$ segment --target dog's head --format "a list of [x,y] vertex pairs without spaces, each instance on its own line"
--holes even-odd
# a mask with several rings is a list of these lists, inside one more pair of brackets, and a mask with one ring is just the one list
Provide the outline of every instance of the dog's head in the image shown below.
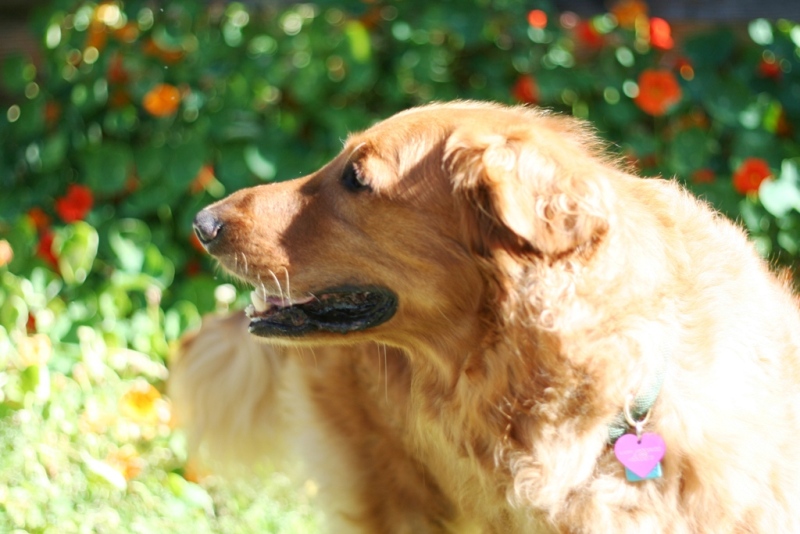
[[225,268],[254,286],[250,331],[257,335],[292,341],[353,341],[368,338],[402,345],[432,336],[431,332],[474,332],[486,324],[486,312],[504,285],[491,270],[499,256],[525,262],[553,263],[588,254],[608,230],[610,198],[604,178],[597,171],[605,167],[590,150],[592,139],[576,122],[532,110],[471,103],[457,103],[413,109],[399,114],[349,138],[342,152],[321,170],[301,179],[242,190],[203,210],[195,220],[195,230],[206,248]]

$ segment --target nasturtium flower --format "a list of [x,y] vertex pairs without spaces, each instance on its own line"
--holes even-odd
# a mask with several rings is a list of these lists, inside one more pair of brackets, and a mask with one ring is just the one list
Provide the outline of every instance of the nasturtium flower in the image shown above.
[[52,249],[54,237],[54,233],[49,230],[42,231],[42,233],[37,245],[36,256],[44,261],[54,269],[58,270],[58,260]]
[[12,261],[14,255],[13,253],[13,249],[10,244],[7,240],[0,240],[0,268],[8,264]]
[[671,28],[668,22],[660,18],[654,17],[650,19],[650,43],[654,48],[665,51],[674,48],[674,41],[671,34]]
[[758,71],[761,77],[775,79],[780,79],[782,75],[782,70],[779,62],[772,58],[762,58],[758,66]]
[[143,106],[146,111],[153,116],[158,117],[167,117],[175,114],[180,104],[181,98],[181,94],[178,88],[169,84],[159,84],[146,93],[143,100]]
[[145,465],[144,461],[132,445],[128,444],[120,448],[109,453],[105,460],[109,465],[120,473],[128,481],[137,477],[141,472]]
[[547,14],[541,10],[537,9],[535,10],[531,10],[528,14],[528,21],[530,25],[534,28],[543,29],[547,26]]
[[766,179],[772,176],[772,172],[767,162],[760,158],[752,157],[744,160],[734,173],[733,178],[733,186],[736,191],[744,195],[751,193],[757,193],[762,182]]
[[616,17],[618,23],[621,27],[630,29],[635,27],[637,21],[648,16],[648,7],[645,1],[639,0],[620,0],[613,5],[610,10],[612,14]]
[[512,89],[512,95],[517,101],[530,104],[536,104],[539,100],[539,89],[535,79],[529,75],[523,75],[518,78]]
[[679,102],[682,96],[682,90],[672,71],[649,69],[642,72],[638,81],[639,92],[634,101],[638,107],[648,114],[655,116],[662,116],[673,106]]
[[56,199],[55,206],[55,211],[65,222],[70,223],[84,219],[87,214],[92,208],[94,201],[93,194],[89,188],[78,184],[71,184],[67,190],[67,194],[63,197]]
[[574,30],[575,36],[579,43],[587,48],[594,49],[599,49],[603,47],[605,43],[605,40],[603,36],[596,28],[592,22],[588,20],[581,20],[576,26]]
[[51,222],[50,218],[42,209],[38,207],[34,207],[28,211],[27,215],[33,225],[40,234],[49,229]]
[[709,184],[715,182],[716,178],[715,174],[713,170],[709,168],[702,168],[697,170],[692,174],[691,178],[692,182],[699,184],[701,183],[705,183]]
[[164,402],[158,390],[153,386],[144,380],[135,382],[128,391],[121,397],[119,405],[121,414],[137,423],[146,424],[157,424],[161,419],[161,406]]

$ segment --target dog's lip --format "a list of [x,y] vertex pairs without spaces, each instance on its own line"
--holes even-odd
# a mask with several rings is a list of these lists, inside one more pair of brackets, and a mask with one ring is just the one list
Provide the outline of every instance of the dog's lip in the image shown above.
[[265,294],[258,290],[251,292],[252,303],[246,308],[246,312],[251,321],[249,329],[252,334],[264,337],[298,337],[318,332],[327,332],[343,334],[368,329],[388,321],[397,310],[397,297],[390,289],[377,286],[343,286],[323,290],[302,298],[290,298]]

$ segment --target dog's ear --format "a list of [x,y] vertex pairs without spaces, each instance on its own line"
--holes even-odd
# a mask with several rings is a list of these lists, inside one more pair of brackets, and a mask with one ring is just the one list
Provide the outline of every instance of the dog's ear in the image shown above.
[[561,132],[571,137],[567,140],[558,138],[558,133],[550,132],[552,136],[534,135],[527,129],[496,134],[480,133],[468,128],[452,133],[445,148],[445,160],[454,181],[454,186],[475,209],[480,236],[495,242],[479,244],[483,247],[499,244],[507,248],[528,250],[552,257],[563,255],[593,241],[607,231],[609,217],[609,188],[603,175],[604,166],[584,152],[574,132]]

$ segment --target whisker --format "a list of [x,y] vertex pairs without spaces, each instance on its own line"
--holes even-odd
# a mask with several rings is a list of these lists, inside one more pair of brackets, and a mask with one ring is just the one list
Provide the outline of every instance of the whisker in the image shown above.
[[283,290],[279,280],[275,273],[270,269],[269,268],[269,272],[273,279],[276,284],[281,300],[282,305],[284,306],[286,305]]
[[388,404],[389,401],[388,396],[388,369],[387,354],[387,350],[386,346],[383,342],[380,346],[382,349],[383,357],[384,379],[384,388],[385,400]]
[[292,301],[291,296],[291,290],[289,274],[288,269],[284,266],[280,267],[282,268],[285,274],[286,282],[287,286],[286,293],[289,304],[290,306]]

